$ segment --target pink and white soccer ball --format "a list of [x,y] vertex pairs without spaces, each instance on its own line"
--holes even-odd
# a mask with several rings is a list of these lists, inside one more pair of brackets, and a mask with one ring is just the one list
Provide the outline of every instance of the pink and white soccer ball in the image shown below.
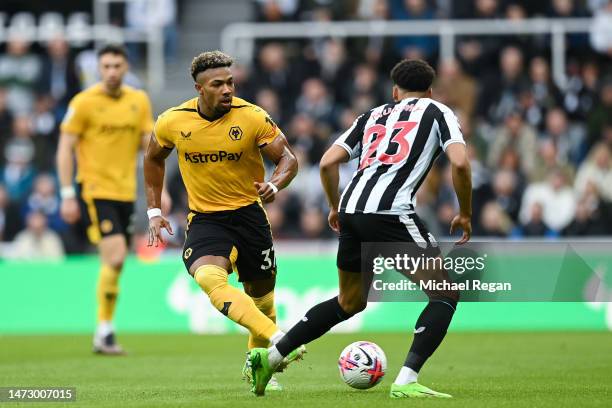
[[357,389],[367,389],[372,387],[379,383],[385,374],[387,364],[387,360],[385,354],[381,348],[374,343],[366,341],[358,341],[347,346],[342,352],[339,358],[338,364],[341,378],[350,386]]

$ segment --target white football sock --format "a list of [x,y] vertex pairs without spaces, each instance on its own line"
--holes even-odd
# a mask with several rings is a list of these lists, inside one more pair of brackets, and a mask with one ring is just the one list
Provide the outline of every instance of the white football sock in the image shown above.
[[411,368],[403,366],[400,371],[394,383],[394,384],[399,385],[404,385],[417,382],[418,377],[418,373],[411,369]]
[[111,321],[102,321],[98,323],[98,324],[96,332],[96,335],[103,337],[107,336],[109,334],[114,332],[113,326]]
[[270,342],[274,345],[278,343],[283,336],[284,338],[285,333],[280,330],[277,330],[272,336],[270,339]]
[[281,354],[276,347],[277,346],[273,346],[268,349],[269,354],[268,355],[269,364],[271,367],[275,367],[279,365],[282,361],[284,357]]

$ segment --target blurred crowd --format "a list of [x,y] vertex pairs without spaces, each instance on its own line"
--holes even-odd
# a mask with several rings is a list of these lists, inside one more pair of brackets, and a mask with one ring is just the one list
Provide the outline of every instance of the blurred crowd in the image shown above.
[[[427,59],[438,71],[433,97],[451,107],[459,118],[467,144],[473,172],[474,234],[499,237],[545,237],[606,235],[612,233],[612,44],[609,28],[612,24],[612,2],[603,0],[555,0],[548,2],[485,0],[462,1],[390,0],[253,0],[254,21],[431,20],[443,18],[506,19],[518,20],[533,17],[594,17],[590,32],[567,35],[567,83],[557,85],[551,75],[550,36],[474,36],[457,38],[456,59],[440,60],[437,37],[376,37],[258,42],[252,63],[234,66],[237,94],[263,107],[284,131],[295,150],[301,168],[297,178],[267,209],[276,239],[329,238],[333,235],[327,226],[327,206],[320,186],[317,163],[325,149],[362,113],[391,99],[389,70],[402,57]],[[59,125],[71,96],[96,80],[93,50],[73,50],[60,36],[43,44],[31,44],[13,36],[0,49],[0,241],[14,241],[13,255],[31,256],[32,241],[41,242],[40,251],[83,252],[83,238],[61,221],[54,157]],[[417,194],[417,211],[435,236],[446,236],[451,219],[458,209],[447,164],[442,156]],[[169,187],[173,200],[171,219],[180,228],[188,207],[179,174],[171,168]],[[341,188],[349,181],[356,164],[349,163],[341,169]],[[181,234],[175,234],[175,245],[181,245]]]

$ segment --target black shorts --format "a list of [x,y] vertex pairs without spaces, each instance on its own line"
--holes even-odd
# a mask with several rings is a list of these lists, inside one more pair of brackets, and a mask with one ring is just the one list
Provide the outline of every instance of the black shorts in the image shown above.
[[237,272],[240,283],[268,279],[276,274],[276,262],[271,230],[265,211],[259,203],[255,203],[238,209],[208,213],[190,213],[183,253],[183,260],[188,271],[193,263],[198,259],[208,255],[225,257],[231,261],[233,270]]
[[82,207],[81,211],[83,221],[87,230],[87,234],[89,239],[92,244],[97,244],[104,237],[116,234],[120,234],[124,235],[129,246],[129,244],[133,231],[134,209],[134,202],[130,202],[101,199],[82,199],[81,202]]
[[427,255],[436,256],[440,254],[435,238],[427,229],[416,214],[396,215],[368,214],[355,214],[339,213],[340,232],[337,259],[337,267],[343,271],[352,272],[362,272],[362,243],[385,242],[412,242],[426,246]]

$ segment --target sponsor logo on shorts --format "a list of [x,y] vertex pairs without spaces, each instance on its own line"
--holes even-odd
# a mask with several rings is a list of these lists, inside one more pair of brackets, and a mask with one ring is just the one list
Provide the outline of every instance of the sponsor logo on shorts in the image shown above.
[[102,220],[100,224],[100,229],[102,233],[109,233],[111,232],[113,228],[113,224],[111,220],[105,219],[106,220]]
[[215,163],[227,161],[239,161],[243,153],[242,151],[238,153],[223,151],[213,152],[215,153],[185,152],[184,154],[184,158],[186,162],[197,164],[202,163]]
[[192,254],[192,248],[188,248],[184,251],[184,255],[183,255],[185,259],[188,259]]

